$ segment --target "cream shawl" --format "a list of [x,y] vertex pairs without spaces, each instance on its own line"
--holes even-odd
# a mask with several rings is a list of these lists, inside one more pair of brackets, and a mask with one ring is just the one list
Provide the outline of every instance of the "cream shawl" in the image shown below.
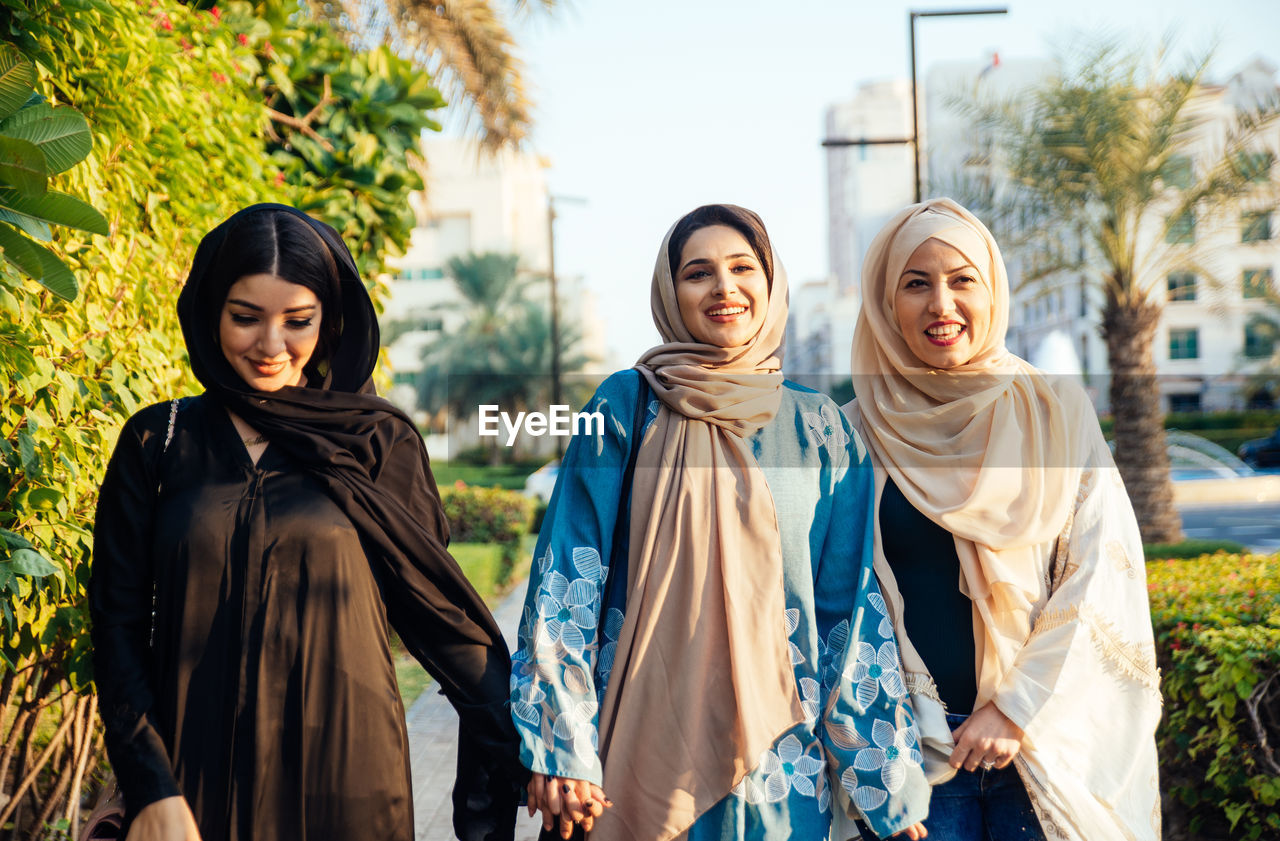
[[[1009,315],[1009,287],[999,249],[982,222],[950,199],[934,199],[899,211],[874,240],[863,264],[863,305],[855,330],[852,365],[856,401],[845,408],[866,441],[877,467],[876,508],[887,476],[892,478],[912,505],[954,535],[961,568],[959,588],[973,600],[978,706],[992,701],[1027,734],[1017,764],[1049,837],[1094,841],[1158,837],[1158,794],[1155,790],[1154,726],[1159,717],[1159,699],[1137,526],[1086,396],[1075,382],[1048,378],[1003,346]],[[911,254],[930,237],[963,252],[990,291],[993,309],[987,339],[970,362],[946,371],[929,369],[908,349],[894,314],[894,291]],[[935,785],[954,774],[945,763],[953,745],[929,672],[904,632],[902,599],[883,552],[876,517],[876,571],[892,610],[925,747],[927,773]]]
[[652,315],[665,343],[646,352],[636,365],[662,404],[638,455],[632,493],[626,617],[599,720],[604,789],[616,804],[597,823],[591,839],[661,841],[680,835],[756,766],[757,759],[784,731],[803,720],[782,621],[760,621],[784,615],[781,547],[772,495],[745,438],[772,420],[780,403],[782,345],[787,316],[787,279],[779,261],[774,259],[767,314],[759,333],[743,347],[723,348],[696,342],[681,319],[668,257],[669,230],[658,256],[652,282]]

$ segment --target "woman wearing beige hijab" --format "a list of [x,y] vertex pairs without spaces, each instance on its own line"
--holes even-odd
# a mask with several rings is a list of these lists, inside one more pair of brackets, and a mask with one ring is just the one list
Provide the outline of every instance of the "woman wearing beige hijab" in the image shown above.
[[870,566],[872,474],[864,449],[830,399],[785,381],[780,372],[787,303],[787,280],[756,214],[733,206],[709,205],[684,216],[664,238],[652,279],[652,313],[664,343],[645,353],[634,368],[608,377],[586,408],[605,416],[603,435],[576,435],[566,453],[539,537],[512,675],[512,713],[522,739],[521,759],[534,773],[529,808],[543,810],[545,837],[571,837],[577,823],[595,841],[827,839],[834,814],[863,815],[880,836],[922,837],[928,792],[895,642]]
[[1154,731],[1160,715],[1160,699],[1137,521],[1087,398],[1074,380],[1048,377],[1005,349],[1010,290],[999,248],[981,221],[948,198],[910,206],[893,217],[872,243],[863,266],[863,303],[853,339],[852,362],[856,399],[844,409],[869,446],[876,468],[875,567],[901,646],[907,686],[915,702],[928,776],[934,785],[928,828],[932,839],[1071,839],[1089,841],[1159,838],[1160,822]]

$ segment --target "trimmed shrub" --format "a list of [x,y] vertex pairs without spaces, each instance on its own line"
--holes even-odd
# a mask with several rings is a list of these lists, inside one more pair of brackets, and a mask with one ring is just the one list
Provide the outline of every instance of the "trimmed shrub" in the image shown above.
[[1276,838],[1280,833],[1280,763],[1275,751],[1280,738],[1280,556],[1220,554],[1187,560],[1163,560],[1146,565],[1159,662],[1162,668],[1165,715],[1158,733],[1162,779],[1166,794],[1166,838],[1243,839]]
[[1244,545],[1234,541],[1210,539],[1188,539],[1177,543],[1155,544],[1144,544],[1143,548],[1145,557],[1150,560],[1189,559],[1217,553],[1228,553],[1239,554],[1248,551]]
[[516,492],[499,488],[483,488],[471,486],[460,481],[441,489],[442,503],[451,528],[452,541],[496,544],[501,547],[502,555],[496,586],[501,587],[507,584],[519,552],[521,538],[528,533],[533,513],[534,501]]

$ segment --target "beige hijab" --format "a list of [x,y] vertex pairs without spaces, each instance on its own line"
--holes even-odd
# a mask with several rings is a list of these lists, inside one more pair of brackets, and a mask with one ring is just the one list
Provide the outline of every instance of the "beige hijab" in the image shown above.
[[665,343],[646,352],[636,365],[662,404],[638,455],[632,494],[626,617],[599,720],[604,787],[616,805],[597,823],[592,840],[664,841],[679,836],[748,774],[780,734],[803,720],[787,645],[780,541],[773,498],[745,438],[772,420],[780,404],[782,346],[787,315],[787,280],[775,257],[767,313],[759,333],[743,347],[721,348],[696,341],[681,319],[667,251],[674,226],[664,239],[654,270],[651,300],[655,322]]
[[[989,231],[976,217],[950,199],[941,198],[910,206],[894,216],[872,242],[862,270],[863,304],[855,329],[851,362],[861,430],[875,459],[913,506],[954,535],[962,570],[961,589],[974,601],[979,707],[990,700],[1025,640],[1033,608],[1042,587],[1041,572],[1033,559],[1033,546],[1055,539],[1068,519],[1089,447],[1088,428],[1075,421],[1086,408],[1082,391],[1055,389],[1043,374],[1007,350],[1004,343],[1009,314],[1009,286],[1001,254]],[[894,295],[910,255],[929,238],[958,249],[977,270],[991,297],[990,331],[975,356],[968,363],[946,371],[928,368],[909,350],[894,313]],[[877,540],[877,568],[888,596],[898,596]],[[928,673],[909,641],[903,647],[904,664],[909,672]],[[899,640],[906,639],[898,610]]]

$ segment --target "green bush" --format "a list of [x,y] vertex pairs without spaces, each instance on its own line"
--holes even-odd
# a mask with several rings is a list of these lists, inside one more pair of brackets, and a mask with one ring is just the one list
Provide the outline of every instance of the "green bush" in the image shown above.
[[460,481],[441,489],[442,503],[451,528],[452,540],[469,543],[486,543],[499,545],[503,553],[496,584],[500,588],[507,584],[520,549],[521,538],[528,532],[532,517],[534,502],[521,494],[499,488],[483,488],[470,486]]
[[[261,200],[294,204],[332,221],[351,237],[362,266],[375,268],[406,239],[407,194],[419,181],[402,154],[430,122],[424,112],[440,102],[425,76],[379,51],[343,53],[334,34],[304,21],[302,7],[287,0],[202,9],[171,0],[0,0],[0,36],[34,65],[0,58],[0,162],[0,388],[0,775],[0,825],[15,837],[34,838],[53,826],[74,830],[83,788],[95,789],[102,743],[96,729],[85,599],[97,489],[121,424],[137,408],[193,390],[174,305],[200,237],[236,209]],[[282,90],[274,111],[288,116],[327,84],[336,99],[320,109],[309,128],[333,144],[338,154],[290,157],[264,98]],[[46,197],[26,204],[35,222],[14,217],[11,185]],[[69,151],[29,131],[33,117],[72,143]],[[319,51],[322,40],[327,61],[317,73],[303,72],[297,60]],[[45,100],[10,113],[28,81]],[[422,112],[382,105],[397,96]],[[270,19],[256,17],[270,7],[285,11]],[[105,230],[86,208],[98,208],[107,226]],[[63,167],[78,149],[84,162]]]
[[1158,659],[1162,669],[1165,712],[1158,735],[1163,786],[1171,796],[1167,801],[1166,838],[1202,836],[1253,840],[1280,836],[1280,772],[1275,749],[1280,740],[1280,556],[1221,554],[1194,559],[1157,561],[1146,565]]
[[1144,557],[1149,560],[1189,559],[1217,553],[1228,553],[1237,554],[1247,552],[1247,547],[1235,541],[1211,539],[1187,539],[1177,543],[1159,544],[1143,544]]
[[[1164,427],[1168,430],[1181,430],[1198,436],[1214,443],[1234,454],[1244,441],[1270,436],[1280,425],[1280,410],[1250,410],[1245,411],[1209,412],[1186,412],[1170,413],[1165,416]],[[1113,419],[1108,417],[1100,420],[1103,432],[1108,439],[1112,438]]]

